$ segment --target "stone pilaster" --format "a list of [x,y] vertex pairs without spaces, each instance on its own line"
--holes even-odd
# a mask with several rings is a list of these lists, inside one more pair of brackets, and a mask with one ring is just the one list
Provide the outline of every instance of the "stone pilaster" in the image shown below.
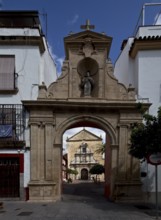
[[110,147],[111,143],[109,135],[108,137],[107,135],[106,140],[105,156],[105,196],[109,198],[111,195],[111,149]]
[[52,159],[53,143],[53,124],[51,123],[39,122],[32,122],[30,123],[31,135],[31,168],[32,166],[31,173],[31,179],[29,183],[29,200],[32,201],[55,201],[56,199],[55,187],[56,183],[54,181],[52,173],[52,163],[53,157]]
[[103,69],[98,70],[100,71],[99,79],[98,90],[99,94],[98,92],[98,97],[100,98],[104,98],[105,94],[104,93],[104,82],[105,78],[104,80],[105,76],[104,78],[104,73]]
[[118,153],[119,145],[112,145],[110,146],[111,150],[111,188],[110,186],[111,190],[110,197],[112,199],[114,198],[114,194],[115,182],[117,178],[118,172]]
[[46,170],[44,170],[45,164],[45,157],[44,159],[45,149],[44,151],[45,145],[44,141],[45,139],[45,125],[44,123],[40,123],[39,129],[38,133],[39,131],[38,147],[38,165],[39,169],[38,170],[39,180],[42,181],[45,179],[44,171]]
[[30,132],[31,148],[31,167],[32,167],[30,175],[31,181],[35,181],[39,179],[38,172],[39,167],[38,156],[38,145],[39,135],[39,131],[38,126],[39,128],[39,123],[38,123],[34,122],[36,123],[30,123]]
[[129,126],[125,124],[123,124],[119,126],[120,130],[119,135],[119,146],[118,165],[118,173],[115,184],[114,192],[114,196],[116,201],[141,201],[142,197],[141,188],[141,184],[139,176],[139,161],[131,157],[128,152],[129,144],[128,146],[129,139],[130,129],[129,131]]
[[118,164],[118,177],[119,181],[123,181],[126,180],[127,168],[127,160],[128,148],[127,150],[128,146],[127,140],[128,134],[128,126],[123,124],[124,125],[120,125],[119,136],[119,147]]
[[62,145],[60,144],[54,144],[53,153],[53,162],[54,160],[53,174],[54,182],[56,182],[56,186],[55,191],[56,197],[59,199],[61,197],[61,193],[62,189],[61,191],[62,179]]
[[53,150],[53,136],[54,132],[53,125],[52,123],[47,123],[45,126],[45,155],[44,153],[45,157],[45,179],[48,180],[53,180],[53,171],[52,173],[53,160],[52,156]]

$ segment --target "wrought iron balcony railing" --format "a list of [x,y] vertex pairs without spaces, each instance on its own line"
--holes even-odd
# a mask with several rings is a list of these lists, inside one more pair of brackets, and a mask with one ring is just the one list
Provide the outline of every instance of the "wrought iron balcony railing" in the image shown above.
[[25,121],[25,112],[23,106],[20,104],[1,104],[0,107],[0,148],[18,148],[23,147],[25,143],[24,139]]

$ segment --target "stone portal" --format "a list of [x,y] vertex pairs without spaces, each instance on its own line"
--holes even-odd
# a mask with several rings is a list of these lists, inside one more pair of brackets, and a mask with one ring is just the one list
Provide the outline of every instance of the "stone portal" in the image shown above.
[[[75,34],[71,34],[64,38],[66,58],[63,63],[61,76],[47,88],[43,83],[39,87],[39,95],[37,101],[23,101],[24,106],[29,110],[30,116],[29,120],[31,144],[31,178],[29,184],[29,199],[32,201],[53,201],[61,198],[62,170],[62,138],[63,134],[67,129],[82,126],[87,126],[99,128],[105,131],[107,138],[106,142],[105,191],[105,195],[110,198],[116,200],[128,200],[140,198],[141,192],[141,186],[139,168],[139,161],[131,157],[128,153],[131,129],[131,123],[142,121],[142,117],[138,110],[135,95],[134,88],[127,88],[116,79],[113,74],[113,67],[109,58],[109,54],[112,38],[103,34],[91,31],[88,22],[84,31]],[[142,104],[145,110],[149,107],[149,104]],[[82,178],[85,178],[86,173],[82,170]]]

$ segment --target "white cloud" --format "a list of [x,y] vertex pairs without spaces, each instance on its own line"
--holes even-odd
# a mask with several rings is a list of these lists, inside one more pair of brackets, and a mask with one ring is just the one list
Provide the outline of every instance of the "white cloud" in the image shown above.
[[64,57],[60,57],[62,58],[56,56],[56,63],[57,67],[58,77],[61,73],[61,70],[63,65]]
[[76,13],[72,19],[68,21],[68,25],[72,25],[76,23],[79,17],[78,13],[77,15]]
[[64,57],[59,57],[55,54],[54,54],[52,46],[49,44],[49,41],[48,44],[49,51],[56,65],[57,73],[58,76],[60,76],[63,63],[64,59]]

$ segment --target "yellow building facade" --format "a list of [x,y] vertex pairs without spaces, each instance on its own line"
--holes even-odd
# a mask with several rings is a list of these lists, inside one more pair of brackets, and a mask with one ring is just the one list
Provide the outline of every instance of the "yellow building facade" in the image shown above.
[[[91,180],[94,176],[89,173],[90,168],[94,166],[96,164],[100,164],[104,165],[104,159],[102,153],[98,152],[98,151],[102,146],[102,138],[92,133],[85,129],[81,130],[81,131],[69,138],[67,138],[67,142],[68,168],[77,170],[78,171],[78,175],[76,175],[76,179],[83,180]],[[99,178],[102,182],[104,179],[104,174],[100,175],[99,174]]]

